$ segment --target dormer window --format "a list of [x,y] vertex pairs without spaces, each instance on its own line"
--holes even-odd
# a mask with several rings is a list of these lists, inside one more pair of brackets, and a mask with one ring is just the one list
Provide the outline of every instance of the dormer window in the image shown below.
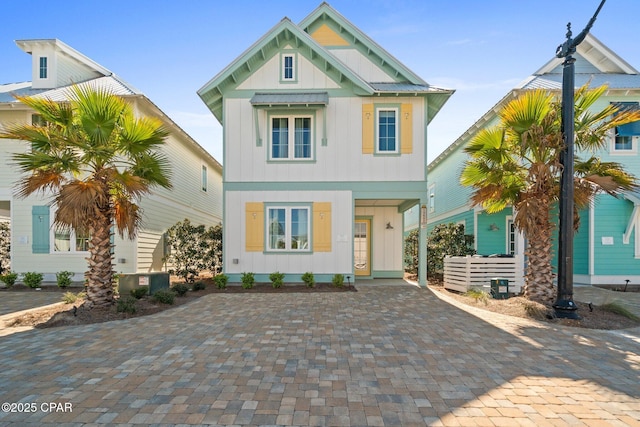
[[47,62],[47,57],[40,57],[39,60],[39,78],[42,79],[46,79],[48,75]]
[[297,81],[296,59],[296,55],[293,53],[283,53],[281,56],[281,81],[286,82],[293,82]]

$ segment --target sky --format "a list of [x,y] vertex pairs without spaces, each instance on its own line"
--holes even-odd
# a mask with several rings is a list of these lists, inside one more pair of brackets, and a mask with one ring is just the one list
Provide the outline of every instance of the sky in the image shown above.
[[[116,74],[141,91],[166,114],[218,160],[222,163],[222,128],[195,92],[286,16],[298,24],[320,4],[320,0],[235,0],[230,2],[218,0],[111,0],[107,2],[92,0],[68,0],[61,2],[34,0],[9,0],[2,4],[3,18],[0,27],[0,84],[30,81],[31,58],[14,44],[19,39],[57,38]],[[332,0],[329,4],[387,51],[431,85],[457,90],[428,127],[428,162],[433,160],[514,87],[554,57],[557,46],[564,43],[567,23],[571,21],[574,35],[583,29],[599,5],[599,0]],[[640,0],[607,0],[591,31],[593,35],[635,68],[640,68],[640,36],[637,29]]]

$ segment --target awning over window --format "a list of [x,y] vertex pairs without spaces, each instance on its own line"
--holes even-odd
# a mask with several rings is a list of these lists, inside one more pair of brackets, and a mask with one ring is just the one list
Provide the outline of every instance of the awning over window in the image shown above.
[[[617,136],[640,136],[640,121],[636,121],[617,127]],[[640,107],[638,102],[617,102],[613,104],[620,108],[618,109],[625,110],[633,109],[636,110],[640,108]]]
[[326,106],[328,103],[328,92],[314,92],[312,93],[257,93],[251,98],[250,103],[255,106],[281,106],[285,107],[292,106],[304,106],[308,107],[313,106]]

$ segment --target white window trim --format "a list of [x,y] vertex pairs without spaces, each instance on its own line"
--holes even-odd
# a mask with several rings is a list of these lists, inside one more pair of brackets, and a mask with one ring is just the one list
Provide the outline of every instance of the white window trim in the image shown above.
[[[269,138],[268,157],[269,161],[279,162],[302,161],[309,161],[314,160],[314,116],[311,114],[300,114],[284,115],[278,114],[269,116]],[[273,119],[281,119],[285,117],[288,121],[288,145],[288,154],[286,158],[277,158],[273,157]],[[295,118],[308,118],[310,121],[310,157],[295,157]]]
[[[375,131],[376,135],[375,146],[375,150],[376,154],[396,154],[400,153],[400,149],[399,128],[399,108],[395,107],[381,107],[376,109],[376,114]],[[380,137],[379,133],[380,125],[380,112],[388,112],[390,111],[395,112],[395,150],[380,150]]]
[[630,217],[625,231],[623,235],[623,244],[629,244],[631,235],[635,228],[634,255],[634,259],[640,259],[640,205],[634,204],[634,208]]
[[203,192],[207,192],[208,188],[208,169],[206,165],[201,165],[201,189]]
[[49,232],[50,241],[49,250],[50,254],[74,255],[78,255],[80,254],[85,255],[89,254],[89,251],[78,251],[74,248],[76,248],[76,235],[74,230],[70,229],[70,251],[57,251],[55,246],[55,234],[56,230],[55,226],[54,221],[56,210],[55,206],[51,206],[50,211],[50,234]]
[[[48,79],[49,77],[49,64],[48,57],[46,56],[40,56],[38,60],[38,75],[39,79],[44,80]],[[45,64],[43,68],[42,66],[42,62],[43,58],[45,60]],[[44,68],[45,77],[42,77],[42,72]]]
[[622,156],[634,156],[638,154],[638,137],[633,135],[632,139],[632,148],[628,150],[624,149],[616,149],[615,142],[616,137],[615,136],[615,129],[611,129],[609,135],[610,147],[609,151],[611,155]]
[[[267,237],[266,248],[266,252],[311,252],[311,207],[302,205],[285,205],[281,206],[268,206],[266,210],[266,239]],[[303,248],[290,248],[292,227],[291,224],[291,213],[293,209],[307,210],[307,245]],[[270,221],[272,210],[280,210],[285,209],[285,236],[284,234],[285,247],[281,249],[277,248],[271,248]]]
[[[281,80],[288,82],[293,82],[297,81],[296,56],[296,53],[283,53],[281,59]],[[287,78],[285,72],[285,68],[286,58],[292,58],[292,76],[289,78]]]
[[435,212],[435,201],[436,203],[435,196],[436,184],[431,184],[433,185],[430,185],[428,190],[429,206],[429,212],[431,213]]

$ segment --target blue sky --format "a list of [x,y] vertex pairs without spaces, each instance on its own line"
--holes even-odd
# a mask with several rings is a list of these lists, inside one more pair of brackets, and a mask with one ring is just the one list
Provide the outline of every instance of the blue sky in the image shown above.
[[[222,162],[222,129],[195,92],[285,16],[298,23],[319,5],[321,1],[293,0],[178,1],[152,0],[109,1],[69,0],[63,2],[24,0],[5,2],[0,29],[0,84],[30,80],[30,57],[15,46],[14,39],[57,38],[117,74],[144,93],[190,135]],[[555,56],[555,48],[564,41],[567,22],[572,22],[575,34],[583,28],[599,4],[598,0],[334,0],[328,3],[430,84],[457,90],[429,127],[429,162],[436,157],[512,88]],[[640,68],[640,45],[637,24],[640,13],[640,0],[608,0],[599,16],[591,33],[635,68]]]

